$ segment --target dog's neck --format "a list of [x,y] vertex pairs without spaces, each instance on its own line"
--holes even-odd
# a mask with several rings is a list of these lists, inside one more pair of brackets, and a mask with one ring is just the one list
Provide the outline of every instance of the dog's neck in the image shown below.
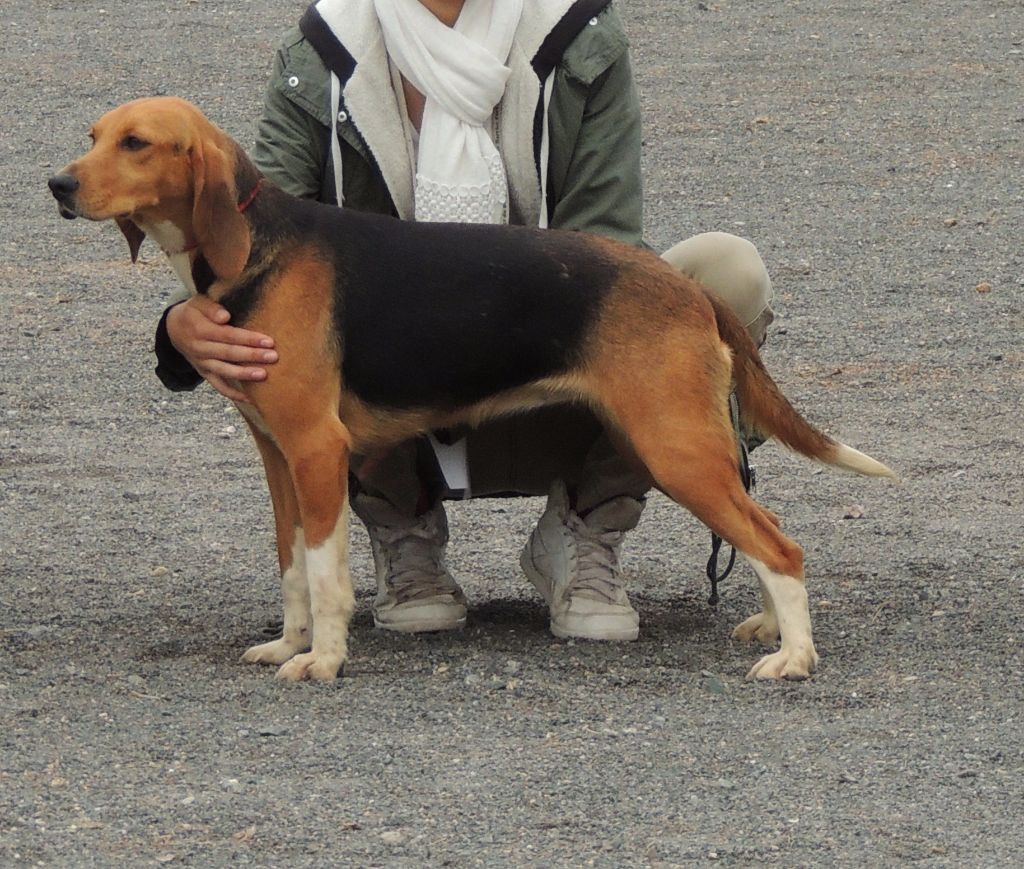
[[171,257],[190,252],[197,247],[194,238],[190,237],[191,231],[187,222],[169,218],[158,221],[140,222],[139,226],[163,251],[166,256]]
[[163,251],[179,279],[192,296],[198,291],[192,275],[192,264],[196,247],[194,240],[189,237],[190,231],[188,222],[183,220],[166,219],[157,221],[147,221],[136,218],[135,222],[148,238],[152,239]]
[[[192,228],[190,207],[182,207],[179,213],[169,215],[161,220],[136,221],[140,229],[160,246],[185,289],[192,295],[207,293],[217,279],[202,254],[202,249]],[[245,213],[257,198],[263,188],[265,180],[240,147],[232,140],[228,140],[235,149],[235,186],[238,192],[238,213]]]

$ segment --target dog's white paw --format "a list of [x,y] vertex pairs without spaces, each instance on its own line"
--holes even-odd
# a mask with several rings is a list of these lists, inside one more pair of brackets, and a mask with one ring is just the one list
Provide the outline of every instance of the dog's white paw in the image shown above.
[[807,679],[816,668],[818,660],[818,656],[812,645],[794,650],[781,650],[777,652],[763,657],[754,666],[747,675],[746,679],[773,680],[785,679],[797,681]]
[[747,642],[757,641],[764,645],[773,646],[780,640],[780,633],[778,623],[775,617],[764,612],[760,612],[747,619],[735,628],[732,633],[733,638]]
[[308,644],[303,645],[281,638],[276,640],[253,646],[242,655],[242,662],[275,665],[280,665],[294,657],[298,653],[308,649]]
[[333,681],[339,674],[339,670],[343,665],[344,657],[314,652],[296,655],[281,666],[276,674],[276,678],[286,681],[298,682],[308,679],[319,681]]

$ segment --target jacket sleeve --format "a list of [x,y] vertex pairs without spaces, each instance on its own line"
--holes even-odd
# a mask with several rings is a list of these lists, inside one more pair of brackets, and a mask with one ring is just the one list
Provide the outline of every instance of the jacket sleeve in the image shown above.
[[617,239],[632,244],[641,244],[642,228],[641,133],[640,109],[627,48],[623,47],[620,54],[605,70],[588,82],[559,69],[552,102],[551,121],[551,156],[549,166],[549,200],[552,205],[550,225],[556,228],[585,231]]
[[173,304],[164,311],[157,327],[154,344],[154,349],[157,359],[156,373],[162,384],[168,389],[176,392],[193,390],[201,383],[203,379],[182,354],[171,343],[167,330],[166,323],[169,312],[174,305]]

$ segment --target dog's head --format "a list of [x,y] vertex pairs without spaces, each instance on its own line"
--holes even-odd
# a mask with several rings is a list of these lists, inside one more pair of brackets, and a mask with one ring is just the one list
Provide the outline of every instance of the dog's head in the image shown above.
[[198,247],[218,278],[230,280],[242,273],[251,249],[248,222],[239,211],[235,174],[241,152],[237,145],[190,103],[173,97],[156,97],[127,102],[104,115],[90,127],[91,149],[47,181],[64,218],[83,217],[90,220],[115,220],[127,239],[134,262],[147,228],[171,224],[181,232],[184,244]]

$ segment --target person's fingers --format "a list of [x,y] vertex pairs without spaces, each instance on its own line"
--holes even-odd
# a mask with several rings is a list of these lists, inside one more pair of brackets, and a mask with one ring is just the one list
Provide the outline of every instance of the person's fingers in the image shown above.
[[273,347],[273,339],[265,334],[231,326],[216,326],[212,328],[216,337],[212,339],[224,344],[242,345],[256,348],[269,349]]
[[235,388],[230,382],[215,374],[210,373],[205,375],[206,381],[218,392],[230,400],[238,402],[249,402],[244,393]]
[[168,333],[173,345],[190,359],[198,355],[197,344],[203,341],[222,344],[233,344],[270,349],[275,344],[271,337],[262,333],[229,325],[230,314],[222,306],[204,297],[198,296],[172,308],[167,320]]
[[237,365],[217,359],[211,359],[205,361],[200,372],[205,377],[210,375],[217,376],[223,379],[252,382],[262,381],[266,379],[266,372],[263,368],[241,365]]
[[192,352],[196,352],[199,342],[203,341],[223,345],[238,345],[266,349],[273,348],[273,340],[265,334],[212,321],[200,311],[186,316],[179,333],[182,343]]
[[263,369],[246,366],[237,366],[218,360],[211,360],[198,371],[218,392],[235,401],[248,401],[244,393],[234,384],[242,382],[259,382],[266,379],[266,373]]
[[230,313],[223,306],[204,295],[199,294],[187,300],[183,306],[186,311],[199,314],[214,323],[225,324],[230,321]]
[[263,366],[275,363],[279,358],[269,335],[228,325],[230,316],[226,309],[210,299],[198,296],[172,308],[167,319],[167,329],[173,345],[186,357],[195,370],[221,394],[233,401],[248,401],[236,385],[240,382],[257,382],[265,380],[267,375]]
[[232,363],[247,363],[272,364],[277,361],[278,355],[276,351],[245,345],[227,343],[227,344],[216,341],[203,341],[198,343],[191,349],[196,357],[203,360],[219,360]]

